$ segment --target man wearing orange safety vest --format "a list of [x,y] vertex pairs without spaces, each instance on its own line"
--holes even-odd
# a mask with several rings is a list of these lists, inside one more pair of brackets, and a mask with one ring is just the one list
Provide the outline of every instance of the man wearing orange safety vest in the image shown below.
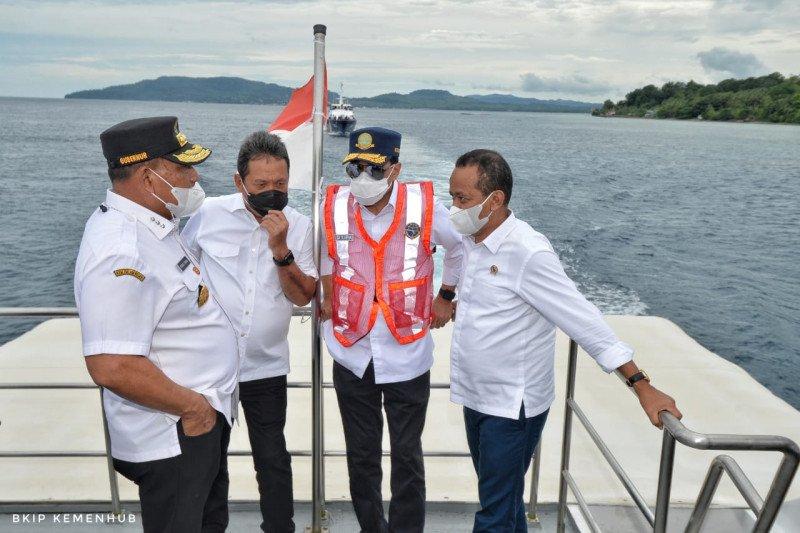
[[[433,343],[428,329],[444,326],[453,315],[453,300],[461,266],[461,237],[451,225],[447,209],[435,199],[432,182],[403,183],[396,180],[402,169],[399,159],[401,134],[384,128],[366,128],[351,133],[349,154],[343,160],[350,183],[328,187],[321,215],[324,239],[321,262],[323,336],[334,361],[333,378],[344,429],[352,503],[362,531],[376,533],[388,531],[423,532],[426,497],[421,441],[430,391],[430,371],[433,361]],[[384,516],[381,491],[381,470],[383,421],[382,406],[385,410],[391,445],[391,497],[388,520]],[[438,244],[447,249],[443,261],[442,285],[437,297],[433,299],[434,252]]]

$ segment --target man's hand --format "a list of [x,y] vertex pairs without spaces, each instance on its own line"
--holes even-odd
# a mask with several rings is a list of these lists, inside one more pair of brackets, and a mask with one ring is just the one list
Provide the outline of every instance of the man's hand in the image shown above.
[[443,327],[453,317],[454,311],[454,307],[452,302],[446,300],[440,296],[437,296],[433,301],[433,310],[431,322],[431,328],[435,329]]
[[180,418],[184,433],[187,437],[193,437],[202,435],[212,430],[217,420],[217,412],[209,403],[207,399],[201,394],[197,393],[196,397],[182,414]]
[[663,427],[658,415],[662,411],[667,411],[674,415],[676,418],[681,419],[682,415],[678,409],[673,398],[654,387],[648,382],[643,379],[634,384],[634,388],[643,409],[653,425],[659,428]]
[[284,258],[290,251],[286,243],[286,239],[289,227],[288,221],[282,211],[274,210],[270,210],[262,219],[260,226],[269,233],[268,245],[273,253],[273,257],[280,259]]
[[332,318],[332,304],[329,298],[324,298],[321,303],[320,308],[320,317],[321,321],[325,321]]

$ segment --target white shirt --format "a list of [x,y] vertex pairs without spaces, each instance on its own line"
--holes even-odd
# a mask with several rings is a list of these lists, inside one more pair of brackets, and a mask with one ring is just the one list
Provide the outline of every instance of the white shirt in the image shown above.
[[[329,352],[336,361],[361,378],[372,359],[374,365],[375,383],[392,383],[414,379],[432,368],[434,346],[430,332],[424,337],[412,343],[404,345],[399,344],[387,326],[382,313],[378,313],[373,329],[349,348],[342,346],[333,334],[332,321],[328,320],[323,323],[323,336]],[[433,226],[430,243],[446,247],[443,263],[442,284],[455,286],[458,282],[462,258],[461,236],[452,226],[447,209],[434,197]],[[373,239],[378,240],[388,231],[394,216],[397,197],[396,181],[388,203],[377,216],[364,207],[360,206],[364,228]],[[333,263],[324,248],[320,262],[320,272],[323,276],[332,274]],[[325,235],[324,203],[320,217],[323,235]]]
[[[234,329],[212,292],[201,291],[201,272],[181,242],[176,223],[109,190],[105,201],[106,211],[98,209],[91,216],[86,225],[75,268],[74,291],[80,318],[84,355],[109,354],[136,355],[145,357],[174,382],[204,395],[212,406],[230,421],[235,415],[238,363],[237,342]],[[111,439],[112,457],[126,461],[141,462],[177,456],[181,453],[176,426],[180,417],[143,406],[104,390],[103,397]]]
[[[242,356],[240,381],[248,381],[284,375],[289,373],[289,344],[287,338],[294,305],[284,294],[268,243],[268,233],[246,208],[241,193],[206,199],[200,209],[189,220],[181,233],[188,247],[200,260],[204,278],[231,318],[238,332]],[[282,210],[289,223],[287,243],[300,270],[308,276],[317,277],[313,256],[312,224],[306,216],[287,206]]]
[[632,359],[633,349],[618,339],[595,306],[586,300],[566,274],[548,239],[511,214],[504,222],[478,245],[471,236],[464,239],[464,272],[458,287],[458,302],[451,349],[451,401],[485,414],[517,419],[523,404],[526,417],[533,417],[548,409],[554,398],[554,359],[556,326],[576,341],[608,373]]

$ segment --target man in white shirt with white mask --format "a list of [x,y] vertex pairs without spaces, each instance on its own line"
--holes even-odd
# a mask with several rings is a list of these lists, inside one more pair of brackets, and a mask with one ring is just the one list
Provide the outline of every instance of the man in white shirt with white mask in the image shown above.
[[481,509],[475,516],[473,532],[527,532],[523,499],[524,477],[554,398],[554,353],[556,326],[576,341],[607,373],[618,369],[636,393],[645,412],[653,424],[660,427],[659,413],[665,410],[682,417],[672,398],[650,385],[650,378],[633,363],[633,349],[618,339],[595,306],[588,302],[566,275],[548,239],[514,216],[508,207],[513,185],[512,170],[500,154],[479,148],[459,157],[450,178],[451,221],[464,238],[464,269],[457,288],[458,298],[451,349],[451,401],[463,406],[468,443],[478,478]]
[[195,165],[202,163],[212,151],[189,141],[179,129],[177,118],[168,116],[127,120],[102,132],[101,141],[111,183],[105,200],[87,221],[75,267],[74,289],[80,320],[85,362],[93,381],[103,388],[102,395],[111,441],[114,469],[138,486],[144,532],[223,532],[228,524],[228,487],[227,450],[231,424],[236,415],[235,398],[239,358],[235,331],[214,293],[203,284],[201,268],[187,250],[178,233],[179,220],[195,211],[203,202],[204,194]]
[[[457,274],[461,267],[461,236],[452,228],[446,208],[434,197],[432,181],[411,182],[399,181],[401,133],[372,126],[351,132],[348,154],[343,161],[349,180],[348,185],[329,185],[321,211],[323,246],[320,263],[324,299],[322,303],[323,335],[329,352],[334,359],[333,378],[344,431],[352,503],[362,531],[373,533],[393,532],[422,533],[425,520],[425,479],[421,440],[430,392],[430,371],[433,361],[433,343],[429,329],[443,326],[450,320]],[[381,489],[384,412],[388,426],[391,451],[391,497],[387,519],[384,513]],[[438,244],[446,249],[443,259],[442,284],[437,297],[433,297],[434,269],[433,254]]]
[[191,251],[197,255],[210,287],[232,319],[238,332],[242,357],[240,377],[240,397],[247,423],[259,490],[263,531],[281,533],[294,531],[291,459],[286,447],[284,432],[287,404],[287,375],[289,371],[289,346],[287,338],[293,307],[307,305],[315,291],[317,274],[313,258],[312,226],[309,218],[288,206],[289,169],[290,161],[285,145],[277,136],[261,130],[246,137],[240,148],[234,182],[237,193],[208,199],[187,224],[182,234]]

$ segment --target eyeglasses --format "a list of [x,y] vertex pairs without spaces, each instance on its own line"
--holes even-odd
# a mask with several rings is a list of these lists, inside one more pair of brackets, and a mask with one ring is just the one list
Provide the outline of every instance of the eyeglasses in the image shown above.
[[379,180],[383,179],[385,174],[389,169],[384,169],[383,166],[359,162],[350,162],[345,167],[345,173],[351,178],[357,178],[363,171],[374,180]]

